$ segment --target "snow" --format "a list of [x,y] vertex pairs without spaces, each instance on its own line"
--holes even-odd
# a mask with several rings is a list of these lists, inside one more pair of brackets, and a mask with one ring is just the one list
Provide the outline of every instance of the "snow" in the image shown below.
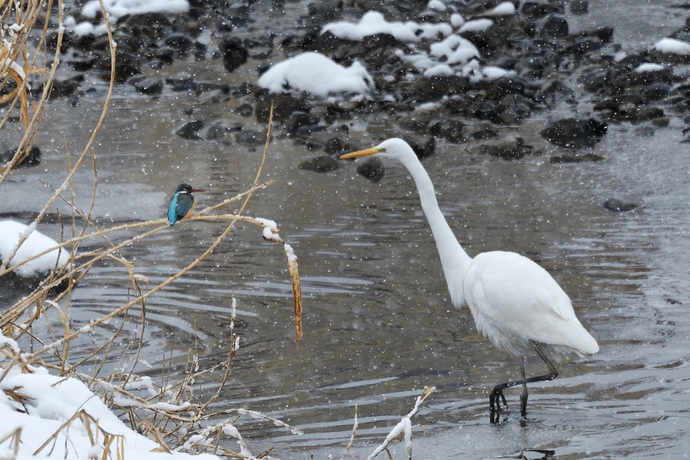
[[[12,220],[2,220],[0,224],[0,258],[4,262],[14,252],[21,237],[29,235],[11,260],[9,266],[19,263],[58,245],[55,240],[37,231],[32,227]],[[15,271],[19,276],[30,277],[53,270],[56,265],[60,266],[66,264],[69,260],[69,253],[64,247],[61,251],[53,250],[19,267]]]
[[461,26],[465,22],[463,16],[457,13],[453,13],[450,18],[450,23],[452,27],[457,28]]
[[297,263],[298,259],[294,252],[293,248],[288,244],[286,242],[284,245],[284,249],[288,263],[289,265],[293,266]]
[[635,69],[635,72],[639,73],[660,71],[664,69],[664,66],[660,64],[652,63],[644,63],[640,65]]
[[442,41],[430,45],[430,55],[448,65],[460,64],[464,64],[474,58],[479,58],[479,51],[471,42],[457,35],[450,35]]
[[503,76],[515,76],[517,72],[507,70],[500,67],[494,66],[484,66],[481,71],[482,75],[485,79],[490,81],[499,78]]
[[415,22],[387,22],[381,13],[374,11],[369,11],[356,24],[345,21],[340,21],[327,24],[322,28],[321,33],[329,31],[337,37],[355,41],[359,41],[368,36],[383,33],[391,35],[401,42],[411,42],[419,40],[415,33],[419,26]]
[[507,1],[501,3],[488,12],[483,13],[483,16],[489,16],[493,17],[502,16],[506,16],[515,14],[516,10],[514,3]]
[[427,6],[430,10],[434,10],[439,12],[443,12],[447,9],[446,5],[442,2],[438,0],[432,0],[430,1],[429,1]]
[[258,85],[274,93],[304,92],[325,98],[329,96],[344,95],[355,95],[366,96],[374,85],[373,79],[362,65],[357,62],[346,68],[336,63],[327,57],[317,52],[307,52],[298,55],[274,65],[259,78]]
[[[517,11],[513,2],[503,1],[481,18],[466,21],[459,13],[451,13],[447,21],[438,23],[387,21],[382,13],[375,11],[366,12],[358,22],[340,21],[327,24],[321,28],[321,33],[329,32],[340,39],[358,41],[375,34],[389,34],[405,45],[405,49],[397,49],[393,53],[402,60],[414,67],[426,77],[462,75],[474,83],[484,80],[492,80],[504,75],[516,75],[513,71],[490,66],[483,69],[479,62],[482,58],[478,49],[472,42],[460,36],[460,33],[485,31],[495,24],[489,17],[512,15]],[[357,62],[347,69],[317,53],[305,53],[274,66],[259,79],[259,85],[274,93],[285,92],[304,92],[324,97],[347,93],[367,96],[374,84],[370,74]],[[430,0],[426,7],[435,11],[447,11],[449,7],[442,0]],[[381,75],[384,80],[391,82],[396,79],[389,75]],[[429,43],[429,47],[416,45],[423,42]],[[381,95],[383,99],[393,96]]]
[[459,30],[459,33],[468,32],[476,32],[485,31],[495,23],[490,19],[482,18],[484,19],[479,19],[467,21],[463,24]]
[[454,75],[455,73],[451,68],[451,67],[446,64],[438,64],[424,71],[423,75],[426,77],[447,76]]
[[675,39],[668,38],[664,38],[658,42],[653,46],[654,49],[663,53],[671,54],[686,55],[690,55],[690,43],[689,43]]
[[[185,13],[189,11],[190,7],[187,0],[103,0],[104,6],[111,22],[112,28],[118,19],[126,15],[133,15],[157,12],[173,14],[180,13]],[[73,16],[67,16],[63,22],[66,27],[77,35],[103,35],[107,33],[107,29],[104,23],[94,26],[91,22],[85,21],[77,24]],[[81,10],[81,15],[86,18],[93,19],[97,17],[101,14],[101,8],[99,0],[90,0],[85,3]]]
[[[34,373],[21,373],[18,366],[11,368],[0,384],[0,439],[6,439],[0,446],[0,457],[24,460],[39,458],[76,459],[87,458],[88,453],[96,453],[99,459],[107,446],[103,446],[104,432],[117,436],[110,446],[112,454],[110,458],[120,458],[118,454],[120,447],[124,454],[123,459],[150,460],[186,460],[190,459],[209,460],[219,458],[208,454],[192,455],[176,452],[171,454],[150,451],[159,448],[159,444],[126,427],[89,388],[76,378],[67,378],[50,375],[45,368],[29,368]],[[33,455],[46,441],[50,441],[37,455]],[[0,344],[10,343],[0,334]],[[12,442],[12,433],[18,433],[16,442]],[[81,411],[89,417],[79,417]],[[18,449],[16,457],[11,451]],[[90,436],[96,439],[93,444],[90,440]],[[0,367],[0,375],[4,372],[4,368]],[[50,439],[57,432],[56,439]]]

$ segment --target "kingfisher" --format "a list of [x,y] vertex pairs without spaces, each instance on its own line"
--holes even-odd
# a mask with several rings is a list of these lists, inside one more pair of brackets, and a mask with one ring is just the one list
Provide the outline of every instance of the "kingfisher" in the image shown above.
[[168,220],[172,228],[178,220],[181,220],[191,215],[195,200],[192,192],[204,192],[204,190],[194,189],[191,185],[182,183],[178,186],[175,193],[170,200],[168,210]]

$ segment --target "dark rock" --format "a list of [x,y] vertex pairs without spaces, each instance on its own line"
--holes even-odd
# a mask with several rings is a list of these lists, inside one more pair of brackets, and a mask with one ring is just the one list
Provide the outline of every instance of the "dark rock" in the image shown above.
[[266,140],[266,133],[262,131],[246,130],[247,131],[242,131],[236,134],[235,138],[238,143],[244,144],[250,146],[255,146],[265,144]]
[[654,83],[642,89],[641,96],[645,104],[654,101],[659,101],[664,99],[671,93],[672,86],[668,84],[658,83]]
[[432,124],[430,130],[430,134],[438,136],[450,142],[457,143],[463,142],[466,138],[464,131],[465,124],[459,120],[450,118],[452,119],[448,119],[440,120]]
[[402,136],[402,137],[414,151],[418,158],[422,159],[430,156],[434,154],[436,145],[435,138],[432,136],[427,137],[419,136],[407,135]]
[[[137,55],[119,50],[116,52],[115,75],[115,80],[118,82],[123,82],[131,77],[141,73],[142,59]],[[111,63],[110,54],[103,54],[97,62],[98,66],[101,71],[101,77],[109,80],[111,71]]]
[[198,100],[200,104],[216,104],[221,103],[227,101],[229,97],[226,92],[219,89],[214,90],[202,93],[199,97]]
[[356,167],[357,173],[361,175],[369,180],[373,182],[377,182],[383,178],[385,174],[385,169],[383,164],[380,159],[376,158],[369,158],[364,162]]
[[170,30],[172,23],[166,14],[155,12],[146,13],[131,15],[127,15],[120,18],[117,23],[118,29],[125,30],[129,30],[131,34],[137,37],[145,37],[154,40],[160,40]]
[[510,36],[507,29],[493,25],[484,30],[468,31],[464,32],[460,35],[471,42],[484,54],[491,54],[494,50],[504,49],[510,46]]
[[609,72],[605,71],[599,71],[595,72],[591,72],[584,75],[580,80],[585,90],[591,92],[596,92],[604,89],[608,86],[609,80]]
[[531,114],[531,101],[525,97],[519,94],[509,94],[500,101],[499,106],[501,109],[497,120],[504,124],[514,124],[527,117]]
[[589,3],[588,0],[571,0],[569,4],[569,8],[572,13],[578,15],[587,14],[588,12]]
[[540,135],[552,143],[560,146],[573,147],[590,147],[601,140],[607,131],[607,124],[592,118],[588,119],[564,118],[551,123],[540,132]]
[[273,117],[274,121],[287,121],[293,113],[297,111],[308,112],[311,108],[304,98],[298,98],[289,94],[265,94],[256,102],[255,110],[257,121],[263,123],[268,122],[270,112],[271,102],[274,106]]
[[633,122],[637,122],[649,120],[662,117],[664,116],[664,110],[658,107],[645,107],[647,106],[638,107],[634,106],[626,107],[621,106],[616,116],[617,119],[628,120]]
[[652,124],[653,125],[660,128],[668,127],[670,123],[670,119],[666,116],[659,116],[661,117],[656,117],[650,120]]
[[609,198],[603,203],[603,207],[609,211],[618,212],[625,212],[633,210],[639,206],[637,204],[630,201],[625,201],[621,199],[615,198]]
[[173,33],[164,38],[164,44],[169,47],[179,51],[183,54],[187,52],[193,45],[193,41],[186,34],[178,33]]
[[516,94],[523,95],[525,90],[525,83],[523,79],[517,76],[505,75],[491,81],[481,82],[487,94],[487,98],[494,100],[500,100],[507,95]]
[[[76,36],[73,32],[65,31],[62,38],[60,53],[65,54],[73,44]],[[57,31],[49,31],[46,36],[46,48],[52,52],[55,52],[58,45],[58,41],[59,35]]]
[[254,109],[252,105],[247,103],[243,104],[241,104],[241,105],[234,109],[234,112],[241,116],[246,117],[251,117],[253,114]]
[[467,79],[456,75],[450,76],[440,76],[419,78],[403,90],[404,96],[417,102],[423,102],[436,101],[446,96],[463,93],[469,89],[470,85]]
[[299,169],[306,170],[316,172],[326,173],[338,169],[339,167],[337,160],[327,155],[320,156],[303,160],[299,164]]
[[488,120],[496,123],[499,119],[501,111],[499,104],[493,101],[484,101],[476,107],[473,112],[473,116],[481,120]]
[[98,58],[92,55],[86,56],[74,56],[66,60],[66,64],[71,67],[74,71],[81,72],[85,72],[92,69]]
[[96,37],[92,34],[83,35],[75,36],[72,41],[72,47],[79,50],[88,51],[92,51],[94,42],[95,42]]
[[595,36],[604,43],[608,43],[613,40],[614,32],[614,28],[611,26],[605,26],[600,28],[599,28],[592,32],[592,35]]
[[574,55],[578,56],[582,56],[591,52],[601,49],[602,45],[601,41],[597,39],[586,38],[584,39],[580,39],[571,45],[566,48],[566,51]]
[[192,91],[196,90],[196,84],[194,80],[193,76],[187,73],[180,73],[173,75],[166,78],[165,81],[171,88],[172,90],[177,92],[182,91]]
[[[83,75],[79,75],[77,76],[63,80],[53,80],[51,89],[50,90],[50,98],[68,97],[74,94],[84,79]],[[32,94],[39,94],[43,92],[43,84],[32,86]]]
[[296,134],[301,131],[304,132],[304,128],[312,127],[316,127],[319,121],[318,118],[307,112],[297,111],[292,113],[290,117],[285,121],[285,127],[287,131],[291,134]]
[[482,154],[508,159],[518,159],[532,152],[533,147],[524,143],[524,140],[520,137],[504,139],[491,143],[486,143],[480,144],[472,150]]
[[482,122],[468,129],[468,138],[479,140],[486,140],[498,137],[499,131],[490,123],[486,122]]
[[248,61],[249,55],[248,51],[239,39],[233,38],[229,38],[222,41],[219,45],[219,51],[222,57],[224,66],[228,72],[233,72]]
[[196,81],[196,92],[201,93],[219,90],[226,94],[230,93],[230,84],[224,83],[217,81]]
[[560,5],[549,3],[525,2],[522,7],[521,11],[524,16],[531,19],[539,19],[551,14],[557,13],[564,14],[564,8]]
[[602,156],[589,152],[584,154],[565,154],[551,157],[550,162],[554,164],[574,163],[593,162],[591,163],[598,162],[604,160]]
[[569,29],[568,22],[564,19],[554,15],[550,15],[546,20],[542,26],[540,30],[540,36],[547,38],[551,38],[560,39],[567,37],[569,34]]
[[162,93],[163,87],[163,81],[157,78],[150,77],[146,77],[133,83],[135,88],[142,94],[153,95],[158,95]]
[[654,128],[650,126],[642,126],[635,128],[634,132],[636,136],[643,137],[649,137],[654,136],[655,132]]
[[361,42],[363,49],[371,51],[383,48],[399,47],[403,44],[392,35],[387,33],[378,33],[376,34],[368,35],[363,38]]
[[353,48],[359,46],[359,42],[343,39],[336,36],[331,31],[326,31],[321,34],[319,30],[315,30],[313,34],[312,43],[300,43],[300,48],[312,49],[328,55],[333,53],[342,48]]
[[175,132],[175,134],[185,139],[190,140],[201,140],[199,132],[205,125],[202,120],[195,120],[186,123],[180,128]]
[[342,139],[338,137],[334,137],[327,140],[324,144],[323,149],[326,153],[331,154],[338,154],[338,155],[346,153],[350,150],[346,148],[346,147]]
[[[15,168],[22,168],[39,165],[41,161],[42,152],[38,146],[32,146],[29,150],[28,154],[19,164],[15,165]],[[0,165],[4,165],[9,163],[13,159],[17,149],[15,147],[14,149],[10,149],[1,154],[0,155]]]
[[212,123],[206,131],[205,136],[206,140],[226,140],[226,138],[229,133],[240,132],[243,127],[242,123],[236,121],[226,120],[219,120]]
[[320,1],[307,4],[308,16],[315,23],[319,24],[336,20],[341,18],[343,14],[343,0],[328,1]]
[[572,89],[559,80],[555,79],[546,83],[535,95],[535,100],[539,102],[549,102],[554,103],[558,97],[572,97],[575,93]]

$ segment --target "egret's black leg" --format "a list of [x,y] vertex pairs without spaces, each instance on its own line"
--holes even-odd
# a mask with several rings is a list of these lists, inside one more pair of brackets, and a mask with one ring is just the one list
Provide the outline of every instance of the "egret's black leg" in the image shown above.
[[520,396],[521,410],[521,414],[523,417],[526,416],[526,410],[528,395],[528,391],[527,386],[524,382],[526,379],[526,374],[525,369],[526,359],[523,355],[521,362],[521,373],[523,381],[523,390]]
[[500,404],[499,397],[503,400],[504,405],[507,407],[505,396],[503,394],[504,389],[517,385],[523,385],[523,392],[521,396],[521,413],[524,417],[526,413],[527,398],[528,394],[527,387],[528,383],[543,381],[549,381],[555,379],[558,375],[558,370],[541,349],[536,342],[532,341],[531,342],[536,352],[549,369],[549,373],[542,375],[526,378],[524,366],[525,362],[524,356],[522,363],[522,380],[506,382],[495,386],[490,395],[490,409],[492,414],[500,410]]

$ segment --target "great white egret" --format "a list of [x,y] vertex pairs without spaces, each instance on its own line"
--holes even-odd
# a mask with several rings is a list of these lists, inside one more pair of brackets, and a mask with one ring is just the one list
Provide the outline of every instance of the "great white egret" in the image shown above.
[[[531,260],[514,252],[494,251],[481,253],[473,258],[469,257],[456,238],[438,206],[433,185],[426,171],[410,146],[403,140],[395,138],[384,141],[376,147],[343,155],[342,159],[370,156],[392,158],[402,163],[410,173],[417,187],[422,207],[431,228],[437,247],[453,305],[457,308],[468,306],[478,330],[496,346],[522,358],[522,379],[496,385],[490,395],[490,407],[492,415],[501,411],[500,399],[507,408],[503,389],[522,384],[521,413],[525,417],[528,396],[527,383],[550,380],[557,377],[558,371],[545,352],[585,357],[599,351],[598,344],[577,319],[568,296],[546,270]],[[525,374],[525,356],[534,351],[550,369],[547,374],[527,378]]]

